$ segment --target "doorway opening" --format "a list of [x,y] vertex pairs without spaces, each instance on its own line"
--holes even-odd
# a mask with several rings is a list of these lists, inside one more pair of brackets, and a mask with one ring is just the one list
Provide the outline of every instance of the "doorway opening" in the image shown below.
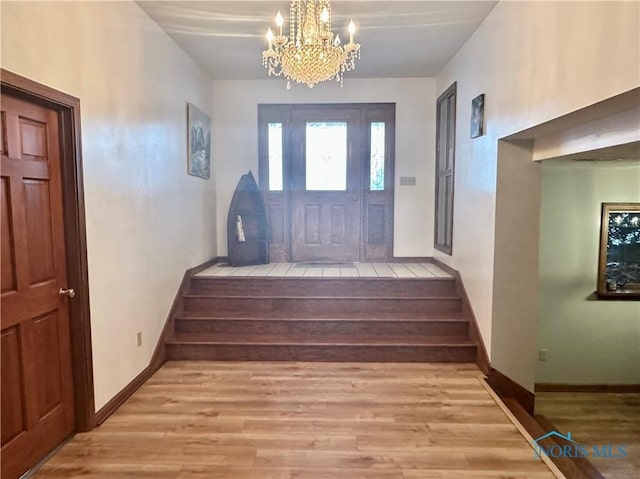
[[264,193],[271,225],[269,257],[272,261],[361,262],[392,260],[393,250],[393,215],[395,104],[325,104],[319,105],[300,104],[296,105],[258,105],[259,145],[259,176],[261,189]]
[[[632,340],[638,336],[637,306],[628,301],[600,300],[597,295],[602,203],[638,202],[638,189],[640,89],[636,88],[502,139],[498,145],[492,335],[492,366],[528,390],[531,411],[547,417],[538,422],[546,431],[571,432],[577,442],[597,444],[612,442],[611,425],[628,419],[629,414],[618,406],[615,394],[638,397],[638,344]],[[601,461],[594,457],[593,464],[606,475],[619,473],[618,466],[629,471],[631,454],[625,461]],[[618,410],[609,424],[596,415],[597,406]],[[604,425],[594,436],[596,429],[584,426],[596,423]],[[574,406],[580,410],[580,421],[567,421],[576,417]],[[594,391],[601,395],[596,401],[590,394]]]

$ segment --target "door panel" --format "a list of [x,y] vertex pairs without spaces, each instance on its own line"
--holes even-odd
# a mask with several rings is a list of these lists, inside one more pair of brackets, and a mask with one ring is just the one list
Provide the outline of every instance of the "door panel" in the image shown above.
[[1,200],[1,222],[0,227],[2,231],[0,249],[1,247],[1,293],[16,291],[15,266],[13,243],[13,231],[9,208],[9,196],[8,178],[1,177],[1,190],[0,194]]
[[52,230],[50,211],[51,213],[49,182],[45,180],[24,179],[23,183],[24,187],[24,204],[27,220],[27,254],[29,262],[29,274],[30,286],[55,279]]
[[58,330],[58,320],[56,312],[52,312],[32,321],[31,333],[33,341],[33,361],[35,366],[34,370],[37,376],[37,388],[36,393],[37,403],[36,418],[42,418],[62,402],[62,385],[60,379],[60,358],[58,352],[60,341]]
[[347,220],[349,213],[349,209],[350,205],[346,204],[333,204],[331,207],[331,221],[330,219],[331,228],[330,245],[344,245],[348,243],[347,230]]
[[57,112],[2,94],[2,207],[2,304],[1,308],[2,342],[2,478],[18,477],[36,463],[74,430],[74,413],[69,321],[67,299],[60,296],[59,289],[67,286],[64,240],[58,119]]
[[32,120],[20,117],[19,122],[21,154],[21,159],[28,160],[47,161],[47,124],[42,122]]
[[7,154],[6,135],[6,121],[4,112],[0,112],[0,154],[4,154],[5,155]]
[[358,261],[360,247],[360,209],[361,205],[360,178],[360,135],[359,130],[360,110],[309,110],[294,111],[292,115],[294,154],[292,160],[292,228],[293,234],[292,261]]
[[276,245],[280,246],[285,244],[285,230],[286,226],[285,215],[285,209],[284,204],[268,204],[268,210],[271,227],[271,232],[270,245]]
[[368,208],[368,216],[367,243],[371,245],[385,245],[385,240],[386,223],[385,219],[386,215],[385,209],[386,209],[384,204],[370,204]]
[[1,339],[1,382],[0,386],[2,389],[2,411],[1,418],[2,422],[1,433],[2,438],[1,441],[2,447],[12,439],[25,430],[24,408],[24,404],[21,392],[23,388],[23,370],[20,355],[19,338],[18,327],[13,327],[2,332]]
[[320,215],[321,215],[322,206],[318,204],[305,204],[304,207],[305,210],[304,215],[304,229],[305,233],[304,237],[306,245],[320,245],[321,243],[320,237],[321,223]]

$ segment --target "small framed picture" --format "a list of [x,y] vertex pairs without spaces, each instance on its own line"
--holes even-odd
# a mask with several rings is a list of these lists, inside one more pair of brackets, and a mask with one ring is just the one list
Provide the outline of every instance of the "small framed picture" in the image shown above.
[[472,110],[471,117],[470,138],[476,138],[482,136],[484,133],[484,94],[480,94],[472,100]]
[[211,135],[211,118],[205,113],[192,104],[188,103],[187,111],[188,137],[188,174],[206,179],[210,178]]

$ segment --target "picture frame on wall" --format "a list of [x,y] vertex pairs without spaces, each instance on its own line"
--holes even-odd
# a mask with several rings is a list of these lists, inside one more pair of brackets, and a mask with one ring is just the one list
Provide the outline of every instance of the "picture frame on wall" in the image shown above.
[[482,136],[484,133],[484,94],[480,94],[472,100],[472,110],[471,117],[470,138],[476,138]]
[[189,102],[187,108],[188,151],[188,174],[205,179],[210,179],[211,163],[211,120],[210,116]]
[[603,203],[601,213],[601,229],[597,294],[599,298],[608,299],[640,299],[640,203]]

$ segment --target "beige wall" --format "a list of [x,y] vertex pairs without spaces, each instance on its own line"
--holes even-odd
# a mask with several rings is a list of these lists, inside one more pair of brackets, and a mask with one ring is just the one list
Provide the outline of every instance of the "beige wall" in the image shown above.
[[578,162],[565,160],[543,162],[539,268],[540,280],[538,347],[548,349],[548,360],[537,362],[536,382],[580,384],[640,384],[640,303],[633,301],[598,301],[591,297],[596,288],[600,231],[600,210],[602,202],[640,202],[640,160],[619,162]]
[[[514,322],[511,329],[518,337],[496,343],[492,338],[492,324],[494,312],[494,260],[498,155],[498,139],[592,104],[640,85],[639,36],[640,5],[636,2],[532,2],[500,2],[437,78],[436,94],[442,93],[454,80],[458,84],[455,198],[453,256],[448,256],[436,251],[433,255],[461,272],[494,366],[526,387],[532,388],[534,381],[535,358],[524,357],[518,346],[527,340],[533,342],[533,337],[525,338],[531,328],[518,328],[517,323],[535,318],[535,311],[520,315],[517,309],[500,308],[501,323]],[[470,100],[481,93],[485,93],[485,136],[469,140]],[[517,281],[519,276],[506,273],[495,279],[501,282]],[[527,361],[534,366],[519,367],[520,361]],[[538,238],[530,238],[534,245]]]
[[[148,364],[184,270],[214,256],[216,251],[214,181],[188,176],[186,172],[186,103],[190,101],[206,111],[211,111],[211,83],[207,75],[132,2],[2,2],[2,67],[77,97],[81,100],[83,150],[96,407],[100,408]],[[143,347],[136,347],[136,331],[143,332]]]
[[[218,178],[225,178],[218,185],[218,254],[226,255],[226,221],[231,198],[239,177],[251,169],[257,177],[258,168],[257,123],[257,105],[263,103],[352,103],[385,102],[396,103],[395,183],[394,256],[432,256],[434,183],[433,179],[435,147],[434,142],[434,80],[428,78],[406,79],[352,79],[347,73],[343,88],[336,82],[330,82],[314,89],[294,84],[291,90],[285,90],[286,80],[214,81],[214,118],[216,125],[216,137],[214,141],[214,156],[218,159],[215,172]],[[416,186],[399,186],[399,176],[416,176]]]
[[535,371],[535,358],[538,294],[537,281],[540,198],[540,164],[532,161],[532,141],[499,141],[498,153],[495,224],[492,320],[491,341],[493,345],[491,356],[492,366],[513,378],[518,377],[524,387],[532,388]]
[[533,161],[555,158],[577,153],[595,150],[615,145],[621,145],[640,141],[640,105],[635,105],[635,108],[609,115],[600,119],[580,124],[536,139],[534,143],[533,154]]

